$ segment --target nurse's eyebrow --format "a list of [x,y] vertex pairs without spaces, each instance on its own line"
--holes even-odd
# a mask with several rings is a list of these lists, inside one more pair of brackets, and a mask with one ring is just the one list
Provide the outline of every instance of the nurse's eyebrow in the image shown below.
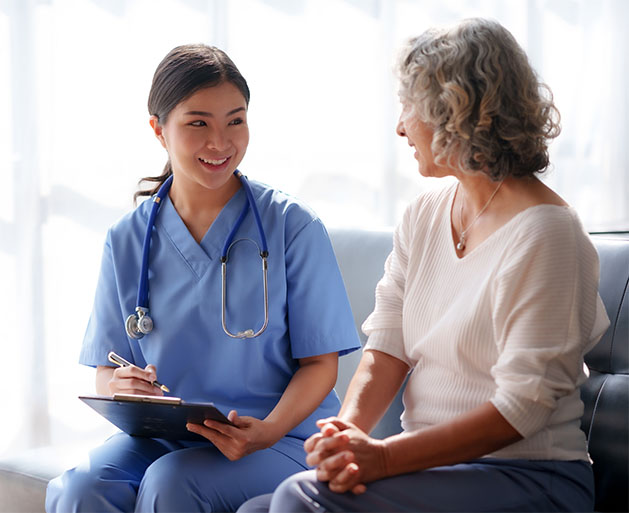
[[[192,110],[194,111],[190,111],[183,113],[186,115],[204,116],[209,117],[214,117],[214,114],[209,112],[204,111],[200,111]],[[239,107],[237,108],[232,110],[227,113],[226,116],[230,116],[238,112],[247,110],[244,108],[246,107]]]

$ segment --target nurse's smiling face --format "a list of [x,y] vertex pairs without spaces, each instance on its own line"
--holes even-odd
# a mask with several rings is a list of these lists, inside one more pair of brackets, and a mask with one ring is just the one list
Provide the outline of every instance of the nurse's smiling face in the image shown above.
[[201,89],[179,103],[171,110],[165,123],[160,124],[156,116],[152,116],[150,121],[157,137],[168,152],[174,175],[173,188],[176,183],[188,190],[198,187],[219,192],[238,188],[238,181],[232,174],[244,157],[249,141],[249,132],[247,122],[247,103],[239,89],[230,82],[224,82],[218,85]]

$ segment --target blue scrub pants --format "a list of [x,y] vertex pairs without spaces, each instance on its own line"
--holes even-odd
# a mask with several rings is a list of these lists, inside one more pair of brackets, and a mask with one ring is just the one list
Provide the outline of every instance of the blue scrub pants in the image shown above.
[[90,452],[89,460],[49,482],[46,499],[47,513],[96,512],[187,512],[234,511],[249,498],[271,492],[286,478],[295,473],[306,469],[303,440],[286,436],[271,448],[255,452],[237,461],[230,461],[210,443],[178,442],[134,437],[121,433],[113,436],[102,445]]
[[266,495],[249,500],[239,509],[237,513],[268,512],[272,513],[325,512],[506,512],[582,512],[593,511],[594,499],[594,487],[591,466],[584,461],[542,461],[491,459],[483,459],[450,466],[438,467],[418,472],[406,474],[369,483],[365,494],[357,495],[350,493],[341,494],[330,491],[326,483],[318,482],[313,471],[303,472],[292,476],[282,483],[273,495]]

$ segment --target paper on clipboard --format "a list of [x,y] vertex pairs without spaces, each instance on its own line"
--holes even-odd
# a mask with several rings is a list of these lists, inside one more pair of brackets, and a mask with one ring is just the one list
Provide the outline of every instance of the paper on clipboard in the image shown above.
[[201,436],[186,429],[186,422],[202,424],[204,420],[209,419],[227,423],[233,425],[222,412],[209,402],[188,402],[176,397],[148,396],[124,394],[117,394],[112,397],[99,395],[91,395],[79,396],[80,399],[124,432],[134,436],[166,439],[173,440],[208,441]]

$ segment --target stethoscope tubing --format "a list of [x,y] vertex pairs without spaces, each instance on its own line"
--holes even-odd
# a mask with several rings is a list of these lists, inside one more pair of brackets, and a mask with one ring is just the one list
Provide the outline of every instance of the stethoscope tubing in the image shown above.
[[142,254],[142,264],[137,299],[137,307],[145,309],[148,309],[148,273],[150,248],[152,233],[156,217],[161,207],[164,198],[172,185],[173,175],[170,175],[161,186],[153,200],[153,204],[149,216],[147,224],[147,229],[144,240]]
[[248,211],[249,207],[251,207],[260,237],[262,248],[262,252],[264,255],[268,255],[268,247],[259,212],[249,184],[247,179],[238,169],[233,173],[240,179],[247,198],[247,200],[237,220],[225,241],[220,261],[225,262],[227,259],[228,252],[236,233],[240,227]]

